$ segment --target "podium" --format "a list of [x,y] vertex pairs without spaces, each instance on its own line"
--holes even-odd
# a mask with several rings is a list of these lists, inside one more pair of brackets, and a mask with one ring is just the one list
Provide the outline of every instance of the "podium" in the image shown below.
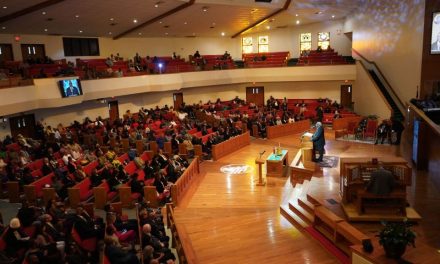
[[266,184],[265,178],[264,180],[263,178],[263,174],[262,167],[265,162],[265,160],[261,158],[256,158],[255,162],[258,166],[258,179],[259,179],[257,184],[255,185],[260,186],[265,186]]
[[308,162],[312,162],[315,153],[313,153],[313,143],[311,140],[312,134],[308,132],[305,132],[301,137],[301,145],[302,163],[305,164]]

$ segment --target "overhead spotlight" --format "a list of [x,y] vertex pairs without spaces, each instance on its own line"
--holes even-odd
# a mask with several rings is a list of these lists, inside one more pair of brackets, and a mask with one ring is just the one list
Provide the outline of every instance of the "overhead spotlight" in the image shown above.
[[138,35],[142,35],[142,32],[139,32]]
[[296,23],[297,25],[300,24],[300,20],[296,20]]
[[335,18],[335,15],[330,16],[333,18]]
[[221,36],[225,36],[225,32],[221,32]]
[[156,3],[154,6],[156,8],[160,7],[158,6],[160,5]]
[[202,6],[202,11],[205,12],[209,11],[208,10],[208,7],[204,6],[203,8]]
[[185,20],[184,25],[187,25],[189,23],[187,22]]
[[138,21],[139,20],[135,19],[134,18],[133,23],[137,23]]
[[297,17],[300,15],[296,14],[294,15]]
[[114,18],[111,18],[108,20],[113,21],[114,21]]
[[43,30],[46,32],[49,30],[46,28]]
[[7,6],[4,6],[1,8],[6,9],[7,9]]
[[77,13],[77,15],[75,15],[75,18],[79,18],[80,17]]
[[164,22],[160,21],[159,20],[159,24],[162,24]]
[[270,30],[268,29],[272,28],[270,26],[266,26],[266,29]]
[[83,33],[83,30],[79,30],[79,33]]
[[165,31],[165,35],[168,35],[170,33],[166,32]]
[[42,13],[42,15],[46,15],[47,14],[44,10]]
[[112,32],[108,32],[109,35],[112,35]]
[[1,28],[4,30],[7,28],[4,26]]

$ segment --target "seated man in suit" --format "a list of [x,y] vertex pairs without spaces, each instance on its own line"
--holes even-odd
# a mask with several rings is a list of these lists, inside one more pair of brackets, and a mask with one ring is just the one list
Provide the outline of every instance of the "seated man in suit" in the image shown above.
[[385,169],[384,168],[382,164],[379,164],[378,169],[372,172],[370,180],[366,188],[368,192],[378,195],[386,195],[390,194],[393,189],[395,183],[394,178],[394,177],[391,172]]

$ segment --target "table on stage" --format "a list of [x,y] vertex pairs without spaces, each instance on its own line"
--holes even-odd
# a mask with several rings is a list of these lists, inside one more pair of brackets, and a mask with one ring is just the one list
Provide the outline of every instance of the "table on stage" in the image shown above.
[[284,165],[288,166],[288,150],[283,149],[280,155],[273,153],[267,157],[266,162],[267,167],[267,171],[266,176],[275,177],[282,177],[283,175],[283,167]]

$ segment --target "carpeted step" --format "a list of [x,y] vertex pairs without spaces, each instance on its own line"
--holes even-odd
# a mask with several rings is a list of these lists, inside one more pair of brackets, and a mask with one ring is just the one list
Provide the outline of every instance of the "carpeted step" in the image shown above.
[[317,241],[331,254],[338,259],[341,263],[346,264],[347,264],[351,263],[350,258],[346,255],[330,241],[327,238],[314,228],[310,226],[311,227],[306,227],[304,230],[313,238]]
[[305,222],[309,225],[313,225],[312,224],[314,220],[314,214],[312,214],[310,213],[299,205],[295,203],[289,202],[289,208]]
[[312,203],[305,198],[303,197],[302,197],[298,199],[298,205],[299,205],[305,210],[311,214],[315,214],[314,213],[315,204]]
[[289,205],[281,205],[280,208],[280,213],[294,226],[299,230],[303,230],[304,228],[310,226],[306,223],[299,217],[292,212],[288,206]]

